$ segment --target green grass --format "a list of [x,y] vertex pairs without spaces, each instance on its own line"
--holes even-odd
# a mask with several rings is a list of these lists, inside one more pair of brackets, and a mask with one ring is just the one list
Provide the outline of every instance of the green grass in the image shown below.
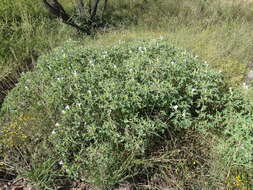
[[241,85],[242,81],[244,78],[246,71],[248,65],[252,64],[253,57],[251,53],[253,49],[253,41],[251,37],[253,34],[252,29],[252,25],[248,23],[233,22],[231,23],[223,23],[207,27],[208,28],[203,29],[200,27],[182,27],[177,31],[170,34],[169,35],[173,42],[179,46],[183,47],[199,56],[204,60],[208,62],[213,67],[218,69],[224,71],[226,77],[232,86]]
[[0,38],[1,42],[0,51],[0,78],[5,76],[14,71],[17,67],[26,65],[29,58],[34,57],[35,59],[40,55],[50,50],[54,47],[60,44],[68,39],[73,31],[69,28],[61,24],[55,20],[50,19],[48,14],[42,4],[40,0],[32,1],[23,1],[15,0],[11,2],[4,0],[0,4]]

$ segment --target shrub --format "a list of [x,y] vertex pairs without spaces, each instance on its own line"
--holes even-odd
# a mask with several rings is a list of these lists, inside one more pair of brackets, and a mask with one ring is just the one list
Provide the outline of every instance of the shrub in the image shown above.
[[[209,68],[206,64],[202,63],[195,57],[160,40],[153,40],[152,42],[142,41],[127,43],[121,43],[110,48],[83,48],[77,43],[67,43],[64,47],[55,49],[50,55],[41,57],[34,72],[25,74],[16,88],[12,90],[6,99],[1,110],[1,126],[3,133],[0,142],[3,144],[13,138],[13,134],[19,140],[1,147],[7,155],[14,153],[19,156],[9,158],[11,163],[19,162],[19,167],[25,167],[29,165],[28,170],[34,170],[35,164],[48,165],[43,163],[55,163],[54,169],[72,179],[81,179],[99,189],[110,189],[117,184],[141,178],[148,178],[157,172],[157,168],[150,162],[143,162],[143,160],[149,160],[169,136],[170,133],[180,140],[189,131],[209,132],[224,137],[225,142],[234,142],[233,135],[238,132],[229,130],[231,126],[226,121],[228,115],[238,112],[247,117],[252,108],[243,109],[246,103],[235,90],[229,89],[224,81],[221,73]],[[249,164],[251,158],[247,155],[240,155],[244,160],[240,164]],[[19,135],[10,133],[10,126],[18,126]],[[43,177],[43,179],[50,179],[52,185],[52,177]],[[246,137],[251,139],[251,134]],[[47,156],[51,157],[49,162]],[[37,180],[41,178],[32,177]],[[19,151],[15,151],[17,147]]]

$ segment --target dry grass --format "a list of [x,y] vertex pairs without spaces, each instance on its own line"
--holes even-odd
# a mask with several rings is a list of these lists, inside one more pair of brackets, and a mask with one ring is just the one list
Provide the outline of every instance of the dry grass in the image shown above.
[[244,3],[248,4],[246,3],[252,3],[253,1],[253,0],[220,0],[223,2],[233,4],[242,4],[240,3],[246,4]]

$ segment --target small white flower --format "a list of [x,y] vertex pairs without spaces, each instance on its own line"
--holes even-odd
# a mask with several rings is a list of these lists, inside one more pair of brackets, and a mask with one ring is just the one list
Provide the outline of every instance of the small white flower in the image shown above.
[[60,160],[59,165],[63,165],[64,164],[62,160],[61,162]]
[[245,82],[242,84],[243,88],[248,89],[249,87]]
[[143,49],[143,47],[139,47],[138,50],[142,53],[146,50],[145,46]]
[[115,65],[112,66],[116,69],[118,67]]
[[56,133],[56,131],[54,129],[52,132],[52,135],[55,135]]
[[92,91],[88,90],[88,93],[91,94],[91,92]]
[[65,108],[67,110],[71,109],[70,108],[68,104]]
[[64,110],[61,111],[63,115],[64,114],[67,112]]
[[229,87],[229,91],[232,95],[232,89],[233,88]]
[[62,79],[58,77],[57,80],[60,81]]
[[93,67],[93,60],[89,60],[89,65],[90,63]]
[[178,105],[176,105],[172,107],[174,108],[172,109],[177,110],[178,109]]
[[129,68],[129,72],[132,72],[134,70],[130,69]]
[[192,92],[195,92],[197,90],[194,88],[192,88]]
[[182,54],[182,55],[186,55],[187,53],[187,51],[183,51]]
[[25,86],[25,89],[28,90],[28,88],[29,87]]
[[80,107],[81,107],[81,103],[78,103],[77,106]]
[[177,64],[173,61],[170,63],[173,65]]
[[74,70],[73,74],[76,78],[77,76],[79,74],[75,71]]
[[56,123],[55,126],[58,127],[61,125],[58,123]]

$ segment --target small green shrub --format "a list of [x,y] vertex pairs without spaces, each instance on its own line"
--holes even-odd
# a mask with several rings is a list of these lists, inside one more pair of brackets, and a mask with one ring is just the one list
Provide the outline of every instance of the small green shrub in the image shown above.
[[[224,143],[233,143],[236,139],[237,130],[231,131],[232,126],[226,118],[234,113],[240,114],[247,118],[252,111],[250,106],[245,109],[244,105],[246,103],[235,90],[229,89],[224,81],[221,73],[209,68],[206,64],[202,63],[195,57],[160,40],[154,40],[151,42],[143,41],[119,44],[110,48],[83,48],[77,43],[67,43],[63,48],[58,48],[50,55],[41,57],[34,72],[26,74],[22,77],[19,84],[7,97],[1,109],[1,130],[4,132],[0,141],[3,145],[12,135],[9,127],[20,122],[19,132],[24,138],[9,145],[2,146],[7,155],[14,153],[21,156],[9,158],[11,163],[26,162],[17,166],[22,168],[29,166],[27,170],[33,171],[36,165],[47,166],[49,156],[54,159],[55,166],[46,169],[53,168],[72,179],[81,179],[99,189],[109,189],[118,184],[154,175],[157,171],[156,165],[149,164],[145,166],[142,161],[151,159],[153,152],[157,151],[164,140],[169,139],[169,134],[173,134],[179,141],[189,131],[195,131],[216,134],[224,138]],[[243,161],[232,160],[241,164],[250,164],[251,154],[239,155]],[[248,133],[247,140],[242,142],[249,143],[252,136]],[[43,176],[43,180],[50,179],[52,185],[52,177]],[[8,131],[7,139],[4,131]],[[38,181],[39,177],[33,176]],[[25,115],[27,119],[22,119]],[[247,146],[247,150],[252,148]]]
[[223,131],[222,135],[217,146],[215,147],[215,151],[219,153],[221,165],[223,170],[227,172],[226,176],[227,180],[227,185],[229,189],[253,189],[253,178],[252,174],[253,168],[252,162],[253,158],[252,152],[253,148],[253,130],[252,123],[253,125],[252,114],[252,103],[248,102],[243,102],[240,94],[230,90],[232,101],[227,104],[222,114],[224,114],[224,119],[221,125],[225,127]]

